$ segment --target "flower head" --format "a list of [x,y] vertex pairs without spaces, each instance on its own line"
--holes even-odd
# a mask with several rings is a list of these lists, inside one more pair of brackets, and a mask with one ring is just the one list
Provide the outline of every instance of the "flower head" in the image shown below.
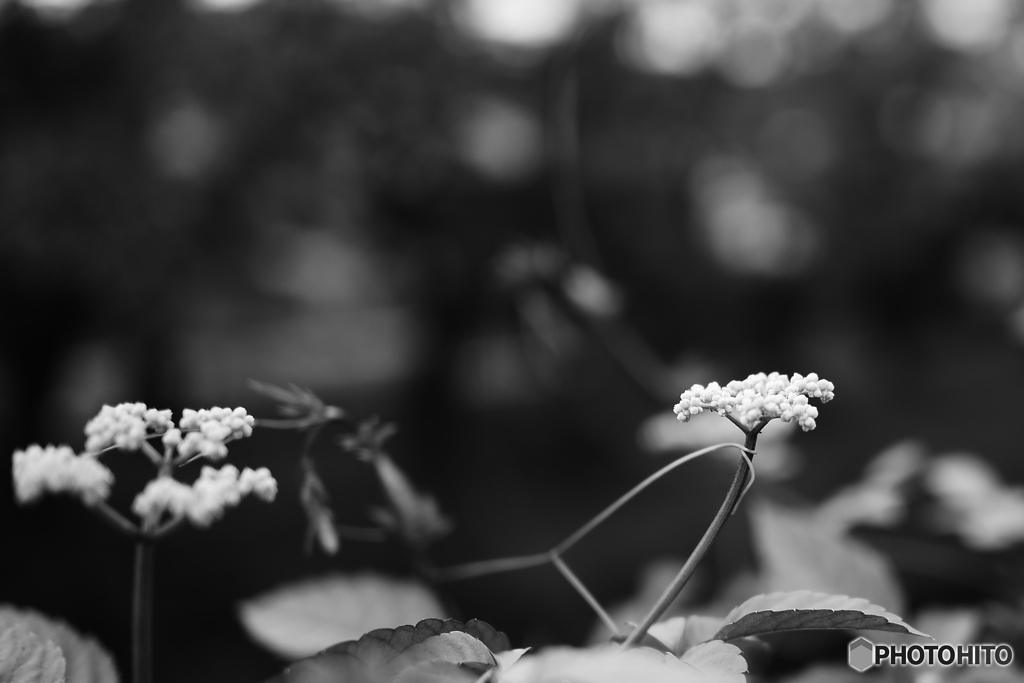
[[13,477],[16,496],[20,502],[31,502],[46,492],[68,492],[80,498],[89,506],[108,497],[114,478],[112,473],[91,454],[76,455],[70,447],[48,445],[44,447],[33,445],[24,450],[16,450],[13,456]]
[[185,409],[179,422],[180,429],[171,429],[164,435],[164,445],[170,447],[176,447],[179,454],[186,458],[201,456],[215,460],[224,458],[227,454],[226,441],[251,436],[255,420],[242,406],[235,409],[215,407],[210,409],[197,410]]
[[199,477],[191,486],[175,480],[168,476],[163,476],[151,481],[135,499],[132,506],[133,512],[146,519],[159,519],[165,512],[176,518],[187,517],[195,526],[206,527],[220,517],[226,508],[237,505],[243,497],[253,494],[268,502],[275,499],[277,491],[277,482],[265,467],[254,470],[247,468],[240,473],[236,467],[229,465],[219,469],[204,466]]
[[116,447],[128,450],[137,450],[148,435],[162,433],[172,426],[171,411],[148,408],[145,403],[122,403],[115,406],[104,405],[99,414],[89,421],[85,426],[86,442],[86,452],[95,453],[110,447]]
[[713,410],[724,416],[730,416],[748,429],[770,419],[778,418],[785,422],[797,422],[805,432],[815,428],[819,409],[809,404],[809,398],[818,398],[823,403],[834,399],[834,385],[829,380],[820,379],[815,372],[805,376],[795,373],[792,377],[775,372],[753,374],[741,381],[735,380],[722,387],[715,381],[706,386],[697,384],[681,394],[680,401],[674,408],[678,420],[685,421],[707,409]]

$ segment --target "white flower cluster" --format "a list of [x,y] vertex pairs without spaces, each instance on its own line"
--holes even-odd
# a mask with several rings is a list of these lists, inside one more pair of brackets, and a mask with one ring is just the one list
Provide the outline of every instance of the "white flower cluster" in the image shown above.
[[108,447],[116,447],[128,450],[137,450],[150,433],[159,434],[165,432],[172,424],[171,411],[148,408],[144,403],[122,403],[115,406],[104,405],[99,414],[89,421],[85,428],[87,452],[96,453]]
[[792,377],[774,372],[753,374],[741,381],[735,380],[722,387],[715,381],[706,386],[697,384],[681,394],[679,403],[673,408],[678,420],[685,421],[706,409],[713,410],[724,416],[730,415],[747,428],[751,428],[763,421],[778,418],[785,422],[795,421],[805,432],[815,428],[819,409],[809,404],[809,398],[818,398],[824,403],[834,399],[834,386],[832,382],[819,378],[814,372],[805,376],[795,373]]
[[191,486],[177,481],[168,476],[159,477],[149,483],[135,499],[132,508],[135,513],[146,519],[158,519],[165,511],[175,518],[186,517],[196,526],[205,527],[220,517],[226,508],[237,505],[243,497],[253,494],[268,502],[273,501],[277,493],[277,483],[267,468],[251,469],[246,467],[240,474],[236,467],[229,465],[219,469],[204,466],[199,477]]
[[48,445],[44,447],[33,445],[24,450],[16,450],[13,456],[13,477],[16,496],[20,502],[29,502],[38,498],[45,492],[67,492],[79,497],[88,505],[92,505],[108,497],[114,478],[112,473],[91,454],[76,455],[70,447]]
[[214,407],[208,410],[183,410],[178,428],[169,429],[164,435],[163,442],[166,447],[176,448],[180,456],[187,458],[201,456],[213,459],[221,459],[227,456],[226,441],[251,436],[255,420],[243,407],[231,408]]

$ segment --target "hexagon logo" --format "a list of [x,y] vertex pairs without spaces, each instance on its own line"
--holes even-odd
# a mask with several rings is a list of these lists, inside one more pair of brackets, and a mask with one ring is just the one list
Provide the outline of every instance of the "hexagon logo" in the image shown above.
[[874,646],[872,642],[862,637],[860,637],[849,643],[848,656],[848,662],[850,667],[859,672],[863,672],[870,668],[874,665]]

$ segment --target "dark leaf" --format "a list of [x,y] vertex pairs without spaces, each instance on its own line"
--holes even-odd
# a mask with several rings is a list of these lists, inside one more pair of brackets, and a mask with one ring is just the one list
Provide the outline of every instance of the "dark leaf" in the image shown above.
[[725,619],[725,625],[720,628],[714,637],[722,641],[783,631],[818,629],[873,630],[928,636],[905,623],[896,615],[864,599],[804,591],[792,591],[755,596],[734,609]]

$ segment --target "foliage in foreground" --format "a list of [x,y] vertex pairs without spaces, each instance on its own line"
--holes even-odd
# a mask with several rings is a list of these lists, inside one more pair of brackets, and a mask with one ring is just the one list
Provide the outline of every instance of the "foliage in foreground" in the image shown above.
[[[47,492],[72,494],[135,543],[133,682],[145,683],[152,679],[152,545],[187,522],[205,528],[250,494],[272,502],[278,487],[269,471],[205,466],[191,485],[176,479],[196,459],[220,465],[232,440],[251,436],[254,427],[295,429],[305,434],[300,455],[303,477],[298,496],[307,515],[307,541],[329,554],[338,553],[342,539],[366,541],[392,537],[409,546],[416,558],[416,580],[390,579],[371,574],[310,579],[248,602],[239,609],[243,623],[257,641],[295,663],[267,683],[399,683],[428,682],[509,683],[655,681],[740,683],[764,662],[766,649],[778,634],[794,631],[875,631],[895,637],[929,637],[889,610],[904,610],[904,597],[885,557],[847,535],[837,519],[835,502],[798,513],[762,500],[749,507],[760,571],[725,588],[717,603],[676,616],[676,600],[726,521],[732,516],[752,484],[758,436],[771,420],[791,421],[807,431],[815,428],[818,411],[808,400],[828,401],[835,395],[832,383],[817,377],[771,373],[725,384],[696,385],[682,394],[674,412],[683,423],[706,411],[717,413],[742,430],[744,443],[717,443],[685,455],[652,474],[551,550],[527,556],[488,560],[452,567],[434,567],[426,551],[453,526],[433,497],[418,490],[383,449],[395,428],[376,419],[356,420],[304,389],[253,383],[254,389],[279,403],[280,417],[258,421],[242,409],[185,410],[176,425],[169,414],[138,404],[107,405],[86,427],[86,450],[78,455],[68,446],[33,446],[14,454],[15,492],[21,502],[33,502]],[[652,483],[695,457],[730,448],[741,453],[733,482],[705,536],[638,621],[626,628],[595,598],[564,560],[564,553]],[[514,649],[506,636],[485,622],[438,618],[442,603],[434,596],[447,582],[551,563],[594,610],[612,641],[584,648]],[[0,613],[0,670],[11,681],[116,681],[112,660],[97,644],[38,614],[8,608]],[[327,492],[309,449],[325,425],[341,425],[340,447],[374,468],[385,494],[385,505],[368,511],[371,527],[349,527],[336,523]],[[114,449],[142,452],[153,464],[157,475],[136,497],[131,507],[137,522],[107,504],[114,477],[99,458]],[[150,444],[159,438],[162,452]]]

